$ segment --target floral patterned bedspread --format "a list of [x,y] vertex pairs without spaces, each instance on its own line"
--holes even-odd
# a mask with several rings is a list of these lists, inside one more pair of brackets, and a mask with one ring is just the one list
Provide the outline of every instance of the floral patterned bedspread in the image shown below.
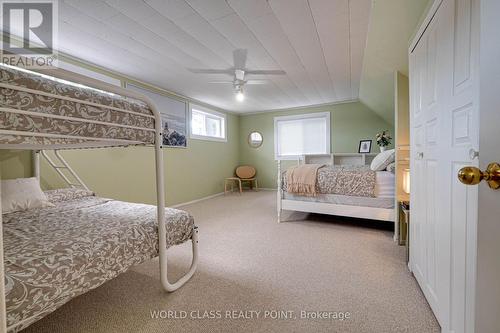
[[[54,191],[47,193],[49,200],[55,201],[57,206],[12,213],[3,215],[4,251],[7,318],[9,331],[17,332],[52,312],[73,298],[99,286],[135,265],[158,255],[158,237],[156,219],[156,206],[123,202],[101,198],[73,190],[66,193]],[[194,226],[193,218],[186,212],[166,207],[167,247],[182,243],[191,238]]]
[[[337,166],[328,165],[319,168],[317,173],[316,192],[320,194],[333,194],[364,197],[375,197],[375,193],[376,173],[369,168],[369,166]],[[286,170],[282,175],[282,190],[286,191],[287,187],[286,182]]]
[[100,139],[112,139],[127,140],[152,145],[155,141],[155,121],[152,111],[145,102],[135,99],[107,93],[86,87],[66,83],[54,80],[34,74],[5,67],[0,67],[0,102],[0,129],[7,130],[41,134],[55,134],[73,137],[47,137],[7,134],[1,134],[0,143],[5,144],[78,144],[89,141],[87,138]]

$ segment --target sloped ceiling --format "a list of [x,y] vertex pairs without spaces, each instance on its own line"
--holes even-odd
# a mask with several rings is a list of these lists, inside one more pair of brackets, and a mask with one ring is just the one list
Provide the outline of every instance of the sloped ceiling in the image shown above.
[[[74,0],[59,0],[59,46],[62,52],[95,64],[224,109],[238,112],[257,111],[338,102],[358,98],[363,58],[371,6],[371,0],[94,0],[90,1]],[[287,75],[277,76],[254,75],[248,79],[265,79],[269,84],[245,86],[246,99],[243,103],[236,102],[232,85],[212,84],[208,81],[232,79],[220,74],[193,74],[188,68],[227,69],[233,67],[233,53],[234,49],[246,49],[248,53],[247,67],[258,70],[276,69],[285,71]]]
[[408,76],[408,48],[410,40],[425,9],[432,0],[373,0],[371,15],[364,57],[359,99],[388,122],[394,125],[394,74],[396,70]]

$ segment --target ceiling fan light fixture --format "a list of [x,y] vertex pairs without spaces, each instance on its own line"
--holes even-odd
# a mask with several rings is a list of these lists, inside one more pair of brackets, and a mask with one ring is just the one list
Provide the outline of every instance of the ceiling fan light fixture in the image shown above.
[[233,77],[232,81],[225,80],[221,81],[211,81],[207,83],[228,84],[232,83],[234,89],[235,97],[238,102],[242,102],[245,98],[242,87],[247,84],[255,85],[266,84],[268,80],[264,79],[256,80],[255,79],[247,80],[246,75],[285,75],[286,71],[280,70],[246,69],[247,53],[247,49],[237,49],[233,51],[233,62],[234,66],[228,69],[187,68],[190,72],[197,74],[220,74],[229,75]]
[[236,100],[240,102],[244,101],[245,97],[242,90],[238,90],[236,93]]

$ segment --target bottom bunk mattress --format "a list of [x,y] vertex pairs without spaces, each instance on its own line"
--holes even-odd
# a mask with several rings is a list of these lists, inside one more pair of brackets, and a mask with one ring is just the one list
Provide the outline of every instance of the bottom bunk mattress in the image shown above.
[[[42,208],[3,215],[4,254],[7,321],[9,331],[16,332],[47,315],[73,298],[99,286],[135,265],[139,264],[158,255],[158,231],[156,217],[156,206],[131,203],[96,197],[90,192],[82,190],[66,189],[45,192],[55,207]],[[194,226],[194,220],[188,213],[180,210],[166,208],[167,247],[185,242],[192,237]]]

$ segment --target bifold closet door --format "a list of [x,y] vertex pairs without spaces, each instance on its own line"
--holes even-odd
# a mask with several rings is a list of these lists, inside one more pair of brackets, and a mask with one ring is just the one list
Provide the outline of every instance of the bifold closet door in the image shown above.
[[438,203],[440,186],[439,169],[439,148],[438,143],[440,139],[439,124],[439,114],[443,103],[442,97],[439,93],[441,75],[439,73],[440,65],[438,61],[442,58],[443,49],[437,46],[442,45],[441,20],[438,13],[435,18],[430,24],[411,56],[411,80],[412,84],[411,109],[411,164],[410,169],[412,182],[411,205],[411,221],[412,229],[410,233],[412,238],[410,242],[413,255],[411,260],[412,270],[436,316],[440,322],[440,300],[437,286],[439,277],[437,264],[438,260],[437,252],[439,237]]
[[443,0],[433,18],[415,48],[410,54],[410,100],[411,174],[412,178],[410,248],[410,266],[444,332],[472,332],[474,308],[475,261],[477,214],[477,187],[463,186],[457,179],[458,170],[465,165],[477,165],[478,135],[477,74],[478,0]]

